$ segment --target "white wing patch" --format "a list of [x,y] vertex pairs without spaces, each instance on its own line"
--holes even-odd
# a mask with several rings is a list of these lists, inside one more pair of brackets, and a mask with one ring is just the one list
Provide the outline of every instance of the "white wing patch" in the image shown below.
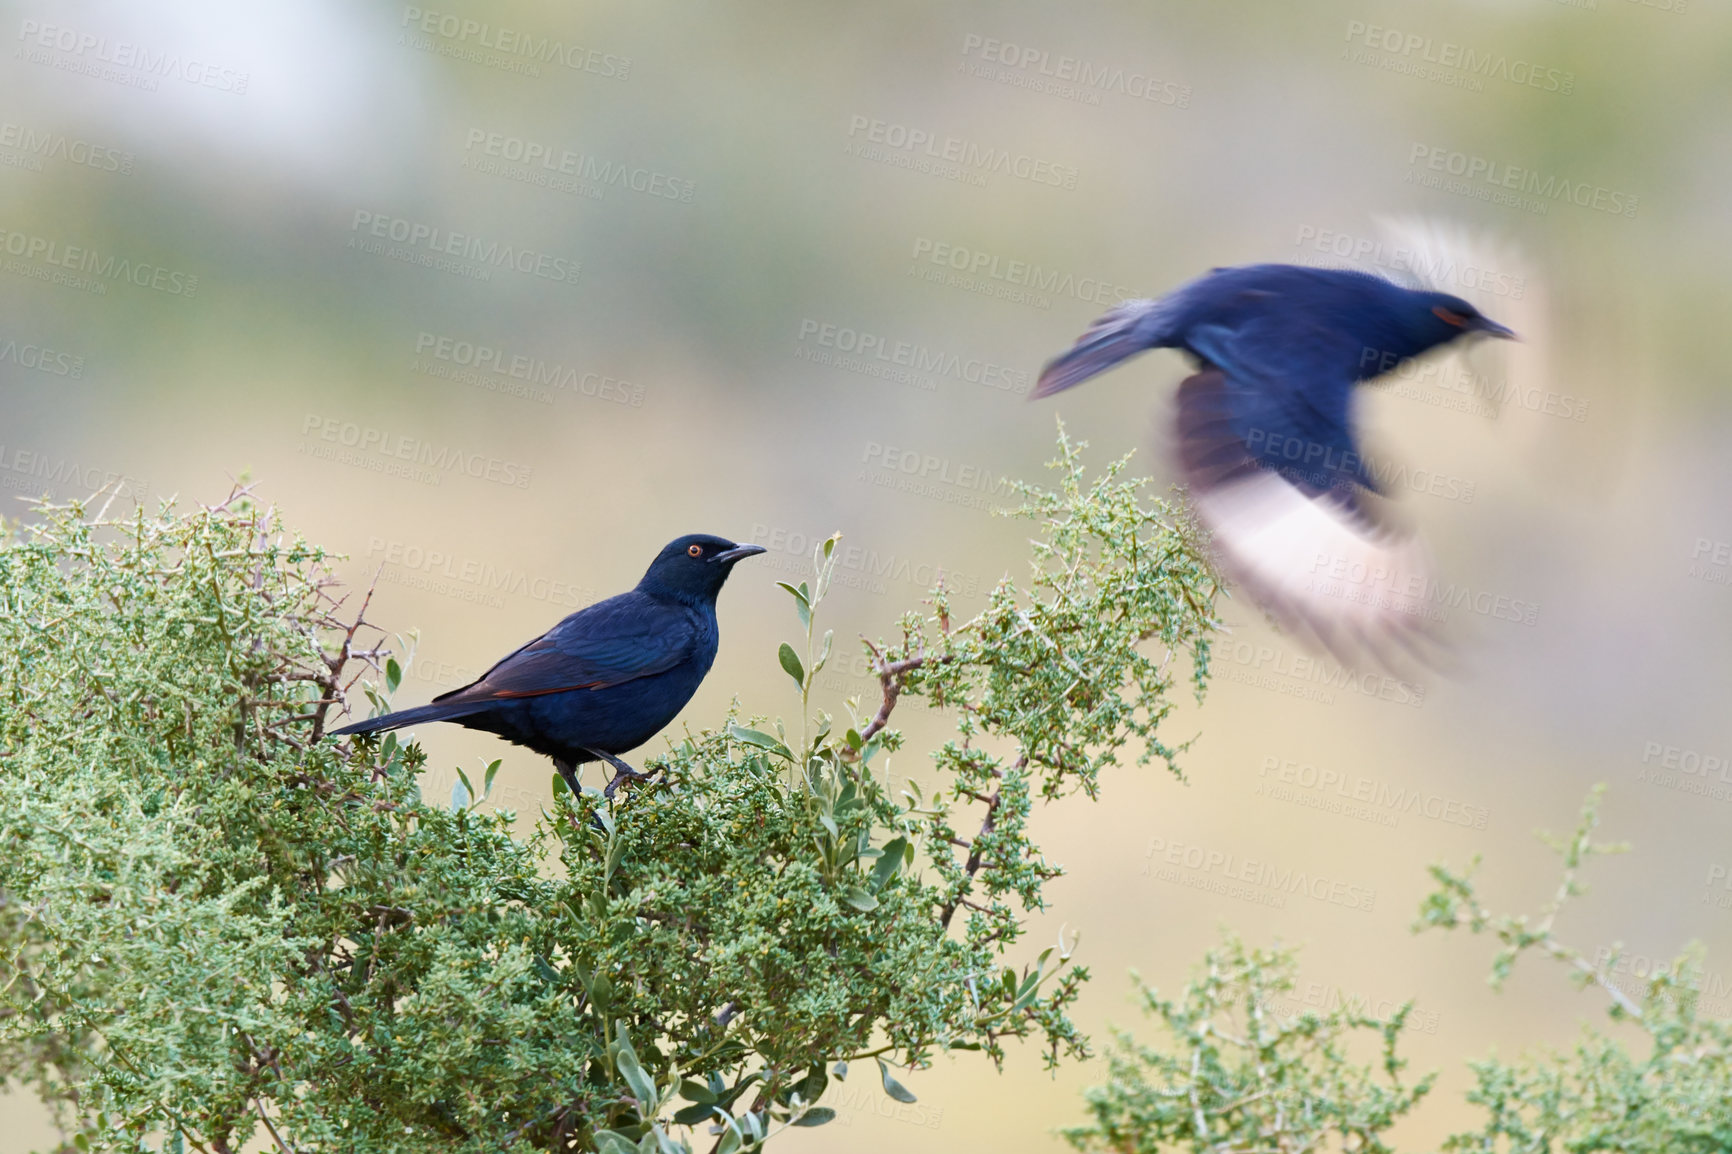
[[1258,469],[1214,487],[1191,486],[1190,499],[1200,522],[1210,531],[1219,565],[1282,625],[1305,632],[1345,661],[1367,649],[1386,664],[1400,664],[1403,654],[1431,664],[1441,643],[1441,609],[1430,596],[1436,585],[1430,559],[1417,537],[1369,524],[1362,516],[1327,498],[1310,498],[1273,472]]

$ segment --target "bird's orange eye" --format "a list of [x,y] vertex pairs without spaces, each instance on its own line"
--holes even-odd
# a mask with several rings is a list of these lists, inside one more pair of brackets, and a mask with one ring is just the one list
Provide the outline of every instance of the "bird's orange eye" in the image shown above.
[[1456,327],[1466,327],[1467,318],[1462,315],[1442,306],[1437,306],[1432,310],[1435,315],[1445,322]]
[[703,550],[701,545],[693,544],[688,547],[688,554],[693,557],[698,557],[702,556]]

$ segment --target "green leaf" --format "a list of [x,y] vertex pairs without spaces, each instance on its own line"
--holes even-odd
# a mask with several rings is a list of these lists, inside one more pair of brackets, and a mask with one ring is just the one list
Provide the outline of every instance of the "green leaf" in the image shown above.
[[815,678],[825,665],[830,654],[833,640],[833,630],[826,630],[821,645],[819,654],[814,663],[811,675]]
[[402,669],[395,657],[388,657],[386,664],[386,694],[394,694],[400,686],[402,678]]
[[735,1154],[742,1147],[742,1137],[739,1131],[735,1120],[729,1119],[723,1132],[715,1148],[716,1154]]
[[794,760],[792,753],[779,739],[763,732],[733,724],[729,724],[729,733],[736,741],[775,753],[789,761]]
[[794,1120],[791,1125],[802,1127],[813,1127],[823,1125],[833,1120],[836,1116],[836,1110],[826,1107],[813,1107]]
[[484,774],[483,799],[490,795],[494,779],[502,763],[502,759],[494,759],[486,768]]
[[621,1022],[618,1027],[618,1039],[619,1047],[615,1064],[639,1103],[641,1116],[648,1120],[653,1116],[659,1102],[659,1097],[654,1081],[642,1067],[631,1044],[625,1023]]
[[880,1070],[882,1083],[886,1093],[893,1099],[906,1103],[913,1103],[917,1101],[916,1097],[891,1075],[888,1067],[881,1058],[876,1058],[877,1063]]
[[779,648],[778,657],[781,666],[795,682],[798,687],[805,689],[805,674],[799,658],[789,643],[783,642]]
[[718,1101],[718,1095],[705,1084],[692,1079],[688,1078],[682,1080],[679,1087],[679,1094],[689,1101],[706,1106],[712,1105]]
[[676,1125],[693,1126],[714,1118],[718,1117],[718,1107],[714,1104],[699,1103],[681,1108],[673,1114],[672,1120]]
[[[731,1110],[732,1106],[750,1086],[763,1078],[762,1072],[755,1072],[742,1079],[718,1098],[717,1105],[724,1109]],[[730,1051],[725,1047],[717,1055],[717,1060],[728,1060],[746,1052],[743,1047],[736,1051]]]
[[617,1131],[609,1130],[596,1130],[595,1135],[597,1154],[638,1154],[638,1144]]
[[453,813],[462,812],[468,808],[470,800],[470,795],[466,788],[466,781],[460,780],[453,784],[450,809]]
[[858,911],[867,912],[877,908],[879,904],[878,899],[864,889],[856,885],[848,885],[841,888],[838,894],[842,901]]
[[899,836],[885,844],[872,874],[869,887],[873,893],[880,892],[896,874],[903,863],[908,843],[906,837]]
[[809,595],[804,582],[798,587],[785,582],[777,581],[777,585],[791,594],[795,599],[798,613],[801,620],[803,629],[809,629],[811,620],[811,607]]
[[828,1080],[822,1062],[812,1066],[803,1080],[794,1087],[803,1101],[809,1105],[817,1102],[824,1094],[828,1086]]

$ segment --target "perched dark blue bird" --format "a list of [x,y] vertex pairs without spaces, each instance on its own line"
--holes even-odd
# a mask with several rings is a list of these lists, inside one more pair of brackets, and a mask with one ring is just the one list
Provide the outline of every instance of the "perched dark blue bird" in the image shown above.
[[1425,625],[1427,562],[1417,542],[1382,525],[1365,498],[1380,489],[1355,435],[1352,411],[1356,385],[1387,374],[1403,362],[1471,333],[1506,338],[1515,335],[1457,296],[1404,286],[1360,271],[1264,264],[1214,270],[1158,300],[1128,301],[1101,318],[1067,351],[1046,364],[1031,397],[1043,397],[1074,386],[1147,349],[1175,347],[1191,355],[1198,368],[1178,389],[1176,431],[1180,472],[1221,562],[1278,620],[1307,627],[1332,649],[1350,639],[1373,643]]
[[680,537],[663,548],[633,590],[585,607],[495,664],[478,681],[436,697],[430,705],[390,713],[332,731],[334,735],[373,733],[431,721],[449,721],[496,734],[550,757],[575,794],[579,791],[575,767],[591,760],[607,761],[618,772],[606,789],[610,795],[622,779],[639,775],[616,756],[643,744],[670,722],[694,694],[713,663],[718,648],[717,597],[736,561],[765,551],[762,547],[699,534]]

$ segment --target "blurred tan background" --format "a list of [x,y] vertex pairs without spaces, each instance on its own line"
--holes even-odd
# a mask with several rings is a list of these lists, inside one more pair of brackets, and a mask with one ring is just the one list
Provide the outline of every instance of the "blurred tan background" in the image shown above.
[[[1004,475],[1041,479],[1060,413],[1100,462],[1137,448],[1137,467],[1167,481],[1149,446],[1182,362],[1162,352],[1045,405],[1020,398],[1041,363],[1121,295],[1158,295],[1211,266],[1263,260],[1382,263],[1375,218],[1416,213],[1469,226],[1524,255],[1472,299],[1499,320],[1548,306],[1550,378],[1506,387],[1493,369],[1451,361],[1366,400],[1375,445],[1419,479],[1397,489],[1462,601],[1449,611],[1462,670],[1389,679],[1317,659],[1236,602],[1207,704],[1181,712],[1169,737],[1197,736],[1184,785],[1153,769],[1113,774],[1102,803],[1068,802],[1039,816],[1051,857],[1067,866],[1027,951],[1077,929],[1092,981],[1079,1017],[1104,1045],[1109,1024],[1138,1026],[1126,971],[1172,989],[1222,928],[1306,945],[1295,1009],[1344,995],[1377,1010],[1417,996],[1416,1069],[1443,1068],[1442,1088],[1403,1134],[1419,1150],[1466,1121],[1463,1058],[1567,1040],[1601,1005],[1534,964],[1492,995],[1486,941],[1408,935],[1428,861],[1486,855],[1486,895],[1506,909],[1535,909],[1556,882],[1533,828],[1567,828],[1590,782],[1611,782],[1605,830],[1636,852],[1599,868],[1562,932],[1590,951],[1624,941],[1641,969],[1695,937],[1709,945],[1708,1006],[1732,1015],[1732,724],[1725,720],[1732,613],[1732,410],[1727,403],[1729,17],[1701,0],[1057,4],[291,3],[104,3],[6,4],[0,149],[0,488],[8,516],[29,515],[19,495],[77,496],[115,476],[147,499],[215,500],[242,470],[357,583],[382,572],[372,618],[422,637],[400,704],[458,685],[574,608],[628,587],[666,539],[700,530],[768,544],[722,596],[723,651],[686,719],[713,723],[736,692],[749,712],[790,714],[797,704],[773,655],[796,624],[773,580],[803,573],[813,542],[838,529],[848,550],[827,615],[841,638],[884,632],[942,567],[967,607],[1026,555],[1024,526],[990,517]],[[899,1108],[861,1075],[832,1094],[836,1124],[783,1140],[787,1150],[1053,1149],[1104,1065],[1047,1074],[1025,1049],[998,1075],[968,1054],[905,1078],[920,1104]],[[444,792],[453,767],[504,756],[497,801],[532,814],[550,779],[546,762],[482,735],[437,725],[420,732]],[[0,1099],[8,1150],[45,1137],[40,1109],[15,1094]],[[1263,867],[1305,873],[1319,897],[1224,879]],[[841,659],[824,679],[828,708],[872,685]],[[903,710],[916,749],[940,727]]]

